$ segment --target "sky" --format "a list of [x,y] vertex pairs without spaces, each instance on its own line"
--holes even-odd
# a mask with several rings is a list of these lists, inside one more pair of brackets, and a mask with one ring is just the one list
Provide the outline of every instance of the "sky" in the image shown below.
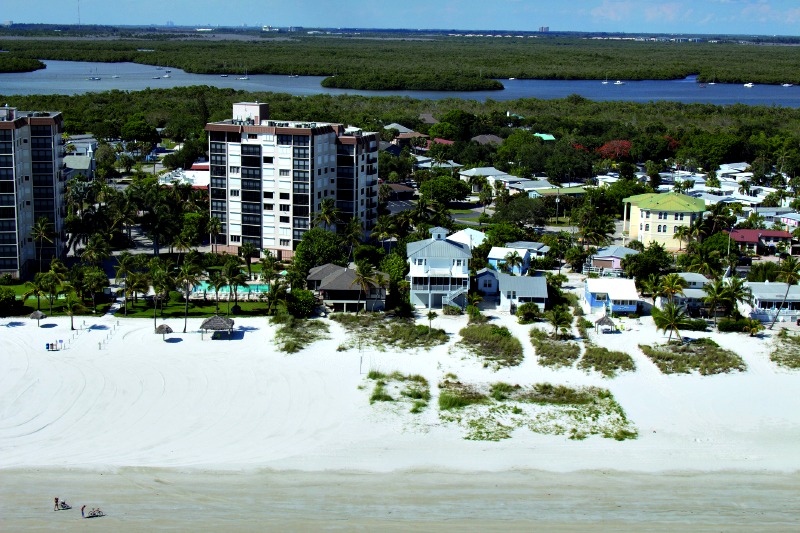
[[271,26],[335,27],[535,31],[543,25],[554,31],[623,32],[630,33],[682,33],[766,35],[800,35],[800,0],[562,0],[323,0],[4,0],[0,21],[10,20],[15,22],[76,24],[79,20],[83,24],[134,25],[163,25],[170,21],[177,25],[210,27],[221,26]]

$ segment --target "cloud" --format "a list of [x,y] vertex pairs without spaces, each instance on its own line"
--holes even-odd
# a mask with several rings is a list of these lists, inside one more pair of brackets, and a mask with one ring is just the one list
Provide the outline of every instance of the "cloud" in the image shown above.
[[621,21],[630,18],[631,13],[635,5],[633,2],[625,1],[620,1],[604,0],[601,5],[598,6],[591,10],[592,17],[599,20]]
[[666,3],[645,8],[645,19],[649,21],[674,21],[686,18],[692,13],[692,9],[688,9],[681,3]]

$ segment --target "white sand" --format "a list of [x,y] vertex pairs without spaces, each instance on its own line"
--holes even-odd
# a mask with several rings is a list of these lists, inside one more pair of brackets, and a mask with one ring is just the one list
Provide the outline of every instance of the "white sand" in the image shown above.
[[[210,340],[196,332],[200,319],[189,319],[189,333],[182,334],[183,320],[167,320],[176,332],[165,341],[153,332],[153,320],[106,317],[84,319],[90,328],[71,335],[68,318],[44,319],[41,329],[29,318],[0,320],[0,492],[3,507],[33,505],[19,525],[34,526],[40,499],[44,512],[59,486],[70,501],[69,488],[92,494],[95,502],[122,502],[102,490],[97,472],[114,477],[121,492],[134,476],[150,483],[160,475],[182,477],[158,496],[174,503],[186,520],[196,520],[181,498],[184,491],[209,492],[208,475],[195,487],[188,472],[238,471],[243,493],[228,504],[245,510],[253,503],[246,487],[261,489],[264,468],[286,483],[279,472],[304,471],[324,485],[342,483],[335,471],[373,472],[373,491],[380,491],[393,471],[407,478],[415,472],[484,472],[470,477],[485,504],[501,499],[477,480],[503,485],[517,471],[541,472],[527,479],[537,493],[548,473],[567,473],[560,481],[570,486],[589,476],[601,492],[605,483],[578,471],[620,471],[664,488],[664,510],[678,505],[665,494],[693,481],[691,472],[715,473],[708,483],[725,485],[727,471],[774,472],[762,480],[773,488],[800,486],[800,373],[781,370],[768,360],[773,338],[750,338],[741,334],[706,334],[742,355],[748,367],[746,372],[714,376],[662,375],[635,345],[666,340],[648,318],[620,335],[592,335],[597,344],[633,353],[638,370],[610,380],[575,369],[551,370],[538,365],[527,337],[528,328],[500,315],[498,321],[509,326],[525,346],[525,361],[519,367],[492,372],[474,357],[452,347],[456,333],[465,323],[465,317],[438,317],[433,324],[455,334],[448,345],[428,351],[335,350],[347,335],[339,325],[330,322],[333,340],[322,341],[295,355],[277,353],[272,342],[274,331],[265,318],[235,320],[246,331],[235,340]],[[368,390],[358,390],[370,368],[423,374],[432,384],[433,407],[438,393],[435,385],[450,371],[466,382],[556,383],[600,386],[610,389],[638,429],[639,439],[621,442],[596,436],[580,441],[517,430],[512,439],[499,442],[465,441],[459,428],[439,423],[434,407],[418,415],[396,415],[369,405]],[[612,485],[631,502],[638,492],[621,477]],[[408,520],[425,520],[425,499],[417,492],[419,507]],[[69,348],[56,352],[45,351],[44,343],[64,339]],[[466,515],[456,506],[437,515],[461,520]],[[568,514],[555,513],[550,527],[571,523]],[[671,489],[663,472],[684,472]],[[385,519],[373,505],[361,518]],[[71,475],[80,479],[72,482],[48,483]],[[723,524],[743,524],[733,513]],[[637,522],[633,517],[617,517],[622,523]],[[418,488],[436,495],[435,485]],[[28,485],[45,491],[30,495]]]

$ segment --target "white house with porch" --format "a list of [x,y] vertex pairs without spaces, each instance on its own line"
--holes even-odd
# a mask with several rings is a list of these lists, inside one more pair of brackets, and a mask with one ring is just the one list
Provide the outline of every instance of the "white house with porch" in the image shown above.
[[432,238],[407,244],[407,257],[409,264],[409,273],[406,277],[410,283],[410,302],[413,306],[438,309],[448,305],[454,305],[464,308],[466,304],[466,296],[469,290],[469,260],[473,257],[468,245],[447,239],[448,229],[436,227],[430,230]]

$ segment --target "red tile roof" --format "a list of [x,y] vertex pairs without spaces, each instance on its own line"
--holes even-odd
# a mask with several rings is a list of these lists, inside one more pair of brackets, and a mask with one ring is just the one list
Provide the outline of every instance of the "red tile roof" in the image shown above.
[[791,238],[791,234],[785,231],[777,230],[743,229],[735,229],[730,234],[732,239],[737,242],[756,243],[762,238],[776,238],[789,239]]

